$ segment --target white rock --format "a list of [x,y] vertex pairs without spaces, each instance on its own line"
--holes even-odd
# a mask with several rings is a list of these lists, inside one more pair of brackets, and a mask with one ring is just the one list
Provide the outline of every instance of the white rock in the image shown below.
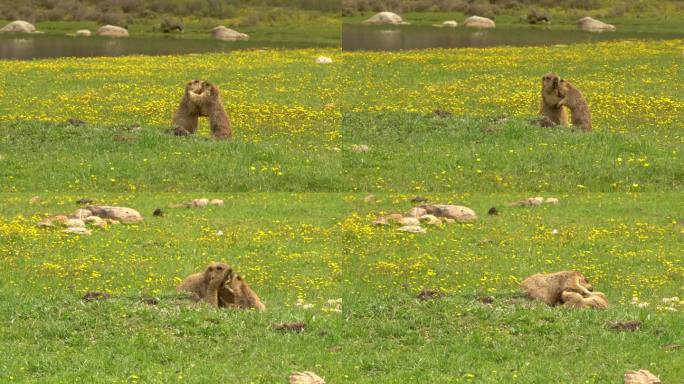
[[331,58],[323,56],[321,56],[317,58],[316,61],[317,64],[329,64],[333,62]]
[[420,224],[420,220],[418,218],[414,217],[404,217],[398,221],[399,224],[405,226],[417,226]]
[[82,227],[70,227],[68,228],[63,230],[62,232],[82,235],[90,235],[93,233],[90,230]]
[[369,146],[365,144],[354,144],[350,145],[350,150],[353,152],[361,153],[364,152],[368,152],[369,150]]
[[138,211],[131,208],[126,207],[108,206],[87,206],[86,208],[94,215],[104,219],[112,219],[120,222],[124,224],[129,224],[138,222],[143,220],[143,218]]
[[428,215],[422,215],[419,220],[427,225],[437,225],[437,226],[442,224],[442,221],[434,215]]
[[9,33],[33,33],[37,31],[34,25],[28,22],[21,20],[17,20],[12,22],[11,22],[0,29],[0,33],[6,32]]
[[405,215],[409,217],[414,217],[418,218],[423,216],[427,214],[427,212],[424,208],[418,207],[414,207],[407,211]]
[[421,207],[426,209],[427,214],[431,214],[437,217],[444,218],[452,219],[461,222],[467,222],[475,220],[478,218],[476,214],[473,210],[469,208],[464,206],[450,205],[422,205]]
[[537,206],[541,205],[544,201],[544,198],[542,197],[530,197],[525,200],[526,204],[532,206]]
[[46,218],[37,223],[36,225],[41,228],[54,227],[54,224],[53,224],[51,219],[47,218]]
[[202,198],[198,199],[193,199],[192,202],[191,202],[194,207],[207,207],[205,206],[209,205],[209,200],[205,198]]
[[659,384],[661,383],[660,379],[650,372],[646,370],[640,370],[638,371],[627,371],[624,375],[624,384]]
[[86,209],[77,209],[71,216],[72,218],[76,218],[82,220],[84,220],[89,217],[93,215],[93,214],[90,210]]
[[402,17],[395,13],[391,12],[380,12],[368,19],[363,22],[365,24],[409,24],[403,21]]
[[124,28],[118,26],[108,25],[103,25],[96,31],[96,35],[100,36],[115,37],[128,37],[129,35],[128,31]]
[[444,21],[441,25],[444,27],[451,27],[453,28],[458,26],[458,24],[456,21],[452,20],[446,20],[448,21]]
[[616,27],[613,25],[605,23],[587,16],[578,20],[577,23],[578,26],[581,30],[593,32],[614,31],[616,30]]
[[213,199],[208,203],[211,205],[215,205],[222,206],[224,205],[224,201],[220,199]]
[[553,197],[548,197],[550,198],[546,198],[546,201],[545,199],[544,203],[549,204],[554,204],[554,205],[559,203],[559,201],[558,199]]
[[75,36],[78,36],[87,37],[91,36],[91,31],[87,29],[80,29],[82,30],[78,30],[75,32]]
[[418,225],[405,225],[397,229],[400,231],[412,233],[424,233],[427,231],[426,230]]
[[227,41],[248,40],[249,36],[248,35],[234,30],[221,25],[216,27],[211,30],[212,37],[215,39]]
[[305,371],[303,372],[294,372],[290,375],[289,380],[289,384],[326,384],[325,380],[316,374],[310,371]]
[[85,224],[83,220],[79,219],[68,219],[67,223],[66,221],[66,226],[70,228],[81,228],[85,227]]
[[85,219],[85,222],[93,226],[101,228],[105,228],[107,225],[107,221],[97,216],[90,216]]
[[495,22],[488,18],[477,16],[471,16],[464,20],[463,25],[470,28],[477,28],[484,29],[495,28]]

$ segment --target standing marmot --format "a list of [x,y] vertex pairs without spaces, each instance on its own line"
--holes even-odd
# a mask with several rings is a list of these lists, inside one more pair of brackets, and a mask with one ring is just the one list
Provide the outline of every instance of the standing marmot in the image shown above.
[[186,84],[185,92],[182,98],[178,109],[173,118],[173,123],[176,127],[174,133],[179,136],[189,135],[196,132],[198,124],[198,116],[204,116],[209,118],[212,134],[215,139],[230,139],[232,135],[230,120],[223,106],[218,87],[205,81],[193,80]]
[[574,126],[583,130],[588,131],[592,130],[591,112],[585,98],[579,90],[569,82],[565,80],[560,80],[558,87],[558,95],[561,99],[557,104],[559,107],[566,106],[570,108],[572,115],[572,122]]
[[558,103],[563,99],[558,93],[558,89],[561,79],[556,73],[551,72],[546,74],[542,78],[542,88],[541,93],[542,99],[540,113],[542,120],[542,125],[547,126],[559,125],[564,126],[568,126],[568,118],[567,113],[563,107]]

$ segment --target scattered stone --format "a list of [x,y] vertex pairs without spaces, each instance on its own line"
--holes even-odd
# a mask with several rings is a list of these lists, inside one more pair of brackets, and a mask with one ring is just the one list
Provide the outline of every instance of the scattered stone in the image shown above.
[[105,220],[97,216],[90,216],[85,219],[85,222],[95,227],[102,228],[106,228],[108,224]]
[[413,203],[426,203],[428,200],[428,198],[421,196],[415,196],[410,200],[412,204]]
[[222,206],[224,205],[224,201],[220,199],[213,199],[209,201],[209,204],[212,205]]
[[221,25],[211,29],[211,33],[213,38],[219,40],[228,41],[249,40],[250,37],[246,34],[239,32]]
[[492,207],[488,210],[488,214],[491,215],[498,215],[499,213],[496,207]]
[[493,296],[480,296],[476,299],[480,302],[484,304],[492,304],[494,301],[495,300]]
[[93,203],[93,199],[87,198],[78,198],[80,199],[76,200],[76,204],[83,205],[89,204]]
[[82,220],[83,220],[88,217],[93,216],[92,212],[90,210],[81,208],[82,209],[77,209],[71,216],[72,218],[76,218]]
[[441,109],[435,109],[433,112],[435,115],[441,118],[446,118],[452,116],[452,113]]
[[385,11],[387,12],[380,12],[368,19],[363,22],[365,24],[392,24],[396,25],[409,24],[403,21],[402,17],[395,13]]
[[368,152],[370,149],[368,145],[364,144],[353,144],[350,146],[350,150],[353,152],[359,153]]
[[469,208],[464,206],[450,205],[421,205],[420,207],[425,209],[427,214],[431,214],[437,217],[443,217],[453,219],[459,222],[467,222],[472,221],[477,219],[477,215],[473,210]]
[[554,236],[559,234],[559,231],[556,229],[552,229],[551,234],[554,235]]
[[205,207],[209,205],[209,200],[205,198],[201,198],[199,199],[193,199],[192,202],[191,202],[194,207]]
[[319,64],[330,64],[333,62],[331,58],[323,56],[321,56],[316,59],[316,63]]
[[557,198],[551,197],[549,197],[543,202],[547,204],[551,204],[555,205],[559,203],[559,200]]
[[416,298],[423,301],[428,300],[441,298],[445,296],[444,293],[436,290],[427,289],[423,289],[417,294]]
[[301,322],[297,322],[293,323],[282,323],[272,324],[272,328],[275,330],[290,332],[301,333],[305,328],[305,324]]
[[41,198],[38,196],[34,196],[29,200],[29,204],[36,204],[40,202],[41,202]]
[[544,198],[542,197],[531,197],[526,199],[526,204],[530,206],[538,206],[540,205],[544,202]]
[[148,298],[143,298],[141,301],[146,304],[149,305],[158,305],[160,301],[158,298],[154,297],[150,297]]
[[396,223],[398,224],[403,219],[403,215],[396,213],[388,215],[384,218],[389,222],[392,223]]
[[397,229],[400,231],[412,233],[425,233],[426,231],[425,229],[417,225],[405,225]]
[[471,16],[464,20],[463,24],[465,27],[472,28],[486,29],[495,28],[495,22],[488,18],[477,16]]
[[91,235],[92,231],[83,227],[68,227],[61,232],[66,233],[82,235]]
[[112,298],[110,297],[112,296],[107,293],[95,291],[88,291],[82,298],[83,301],[88,302],[96,300],[106,300]]
[[103,25],[96,31],[96,35],[100,36],[115,37],[128,37],[129,35],[128,31],[122,27],[111,25]]
[[46,218],[35,224],[40,228],[47,228],[54,227],[54,225],[51,219],[50,218]]
[[441,26],[444,27],[449,27],[454,28],[458,26],[458,25],[457,21],[453,20],[449,20],[442,22]]
[[122,223],[127,224],[136,223],[142,221],[143,219],[139,212],[131,208],[126,207],[110,206],[94,206],[93,205],[85,207],[89,210],[96,216],[106,219],[111,219],[116,220]]
[[82,30],[78,30],[75,32],[75,36],[84,37],[88,37],[92,34],[90,30],[86,29],[80,29]]
[[0,29],[0,33],[35,33],[36,29],[34,25],[26,21],[21,20],[17,20],[11,22]]
[[442,225],[442,221],[440,219],[433,215],[423,215],[419,218],[421,222],[427,225],[431,225],[436,226]]
[[72,218],[73,219],[68,219],[66,223],[65,223],[67,227],[74,228],[83,228],[85,227],[85,223],[82,219],[78,219]]
[[420,225],[420,221],[418,218],[414,217],[402,217],[398,222],[400,225],[405,226],[418,226]]
[[637,371],[627,371],[624,375],[624,384],[659,384],[661,383],[660,379],[647,370],[641,370]]
[[427,213],[426,209],[419,207],[414,207],[407,211],[405,215],[405,216],[410,217],[421,217],[427,214]]
[[635,320],[628,321],[618,321],[612,322],[612,321],[608,323],[609,327],[615,330],[620,331],[626,331],[633,332],[639,330],[642,324],[641,321]]
[[153,215],[155,217],[163,217],[164,215],[164,213],[161,208],[158,208],[154,210]]
[[303,372],[294,372],[290,375],[289,380],[289,384],[326,384],[325,380],[316,374],[310,371],[305,371]]
[[582,30],[592,32],[615,31],[616,29],[615,25],[608,24],[598,20],[592,18],[588,16],[580,19],[577,22],[578,27]]

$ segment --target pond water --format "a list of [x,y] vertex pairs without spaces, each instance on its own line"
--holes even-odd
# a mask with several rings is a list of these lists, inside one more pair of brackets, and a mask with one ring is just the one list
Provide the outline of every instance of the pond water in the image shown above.
[[316,44],[301,42],[237,41],[231,42],[208,39],[173,37],[132,37],[128,38],[86,37],[73,37],[61,35],[39,34],[32,35],[20,34],[0,34],[0,59],[25,59],[63,57],[118,56],[137,54],[146,55],[161,55],[228,51],[242,49],[274,47],[279,48],[295,48],[316,47]]
[[678,33],[612,32],[595,33],[576,30],[552,30],[538,27],[522,28],[499,28],[488,30],[480,30],[465,28],[460,26],[456,28],[441,28],[429,26],[370,26],[354,24],[343,24],[342,31],[342,49],[350,51],[359,50],[383,50],[388,51],[399,50],[433,48],[481,47],[502,46],[536,46],[595,42],[609,40],[640,39],[667,39],[684,37],[684,33]]

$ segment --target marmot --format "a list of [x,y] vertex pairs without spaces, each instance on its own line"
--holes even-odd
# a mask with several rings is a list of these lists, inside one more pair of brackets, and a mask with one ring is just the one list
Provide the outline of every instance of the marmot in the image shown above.
[[563,107],[559,104],[563,98],[558,93],[558,89],[561,79],[557,74],[550,72],[542,77],[542,86],[541,95],[542,97],[540,113],[543,125],[555,125],[568,126],[568,118],[567,113]]
[[191,80],[186,86],[184,95],[181,99],[180,104],[173,118],[173,123],[176,127],[174,133],[179,136],[189,135],[196,132],[198,123],[198,117],[203,116],[208,117],[210,121],[210,125],[213,137],[220,140],[226,139],[230,139],[232,136],[231,124],[228,116],[223,106],[218,87],[205,81],[197,80]]
[[562,78],[558,86],[558,95],[561,99],[557,104],[559,107],[566,106],[571,110],[573,126],[586,131],[591,131],[592,129],[591,113],[588,105],[582,93],[572,84]]
[[522,282],[521,287],[529,298],[540,300],[551,306],[561,303],[563,303],[562,297],[563,291],[576,292],[584,296],[590,296],[593,287],[581,273],[576,271],[563,271],[549,274],[536,274],[528,277]]

